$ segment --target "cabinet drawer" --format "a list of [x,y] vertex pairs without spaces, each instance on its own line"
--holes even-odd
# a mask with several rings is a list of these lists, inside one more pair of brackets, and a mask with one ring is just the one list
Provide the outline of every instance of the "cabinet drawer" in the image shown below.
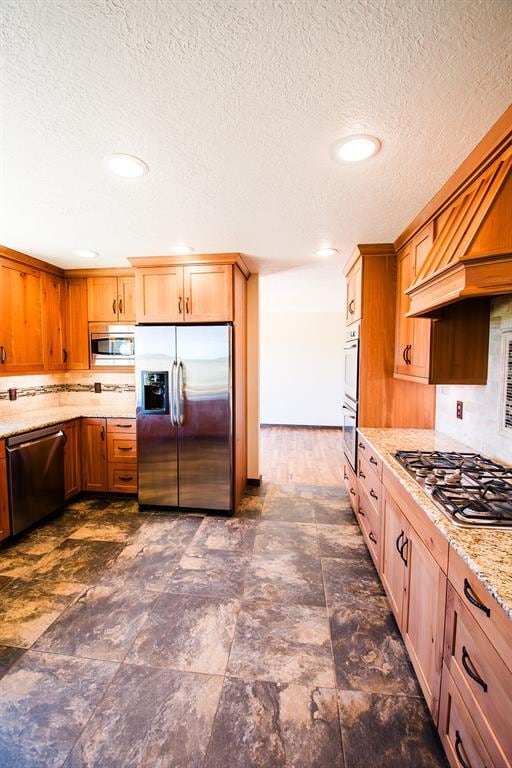
[[479,580],[477,576],[455,552],[451,547],[449,553],[448,578],[461,598],[462,602],[495,648],[502,659],[510,665],[512,642],[512,622],[485,587]]
[[350,503],[354,512],[357,512],[358,500],[358,486],[356,476],[348,462],[345,459],[343,472],[344,478],[344,483],[347,490]]
[[443,664],[439,725],[439,733],[446,753],[452,768],[461,768],[466,765],[472,768],[498,768],[492,761],[475,726],[447,668]]
[[360,456],[358,460],[358,483],[364,490],[370,503],[374,506],[377,513],[380,516],[382,508],[382,485],[379,478],[368,462],[364,457]]
[[107,433],[119,433],[124,435],[135,436],[136,432],[136,420],[134,419],[123,418],[117,419],[109,418],[107,421]]
[[122,460],[121,461],[130,463],[136,461],[136,439],[113,433],[107,435],[108,439],[108,460],[109,462]]
[[448,585],[446,634],[444,660],[474,722],[495,764],[509,767],[512,763],[512,737],[509,720],[512,709],[512,674],[500,657],[467,608],[453,586]]
[[137,469],[135,463],[113,462],[108,464],[108,490],[112,492],[125,493],[137,493]]
[[380,569],[380,533],[381,527],[380,523],[381,519],[380,516],[370,502],[364,490],[360,487],[359,492],[359,500],[357,512],[357,517],[365,539],[366,543],[377,569]]
[[358,434],[358,455],[367,461],[373,469],[379,480],[382,480],[382,469],[383,465],[382,460],[377,454],[369,442],[360,434]]

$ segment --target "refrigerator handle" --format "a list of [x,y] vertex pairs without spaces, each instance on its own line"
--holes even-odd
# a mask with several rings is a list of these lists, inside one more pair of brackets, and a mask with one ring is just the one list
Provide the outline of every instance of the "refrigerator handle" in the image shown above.
[[176,367],[176,361],[173,361],[169,374],[170,386],[169,410],[170,418],[172,426],[176,427],[177,425],[175,413],[176,411],[175,373]]
[[176,414],[176,420],[179,426],[182,426],[184,422],[184,408],[183,385],[183,362],[180,360],[178,364],[177,371],[177,382],[176,403],[177,407]]

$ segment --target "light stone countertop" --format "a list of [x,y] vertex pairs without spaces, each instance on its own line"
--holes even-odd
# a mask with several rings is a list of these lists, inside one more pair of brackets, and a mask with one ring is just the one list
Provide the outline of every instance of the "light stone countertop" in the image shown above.
[[471,448],[438,431],[423,429],[361,428],[358,432],[370,442],[378,455],[452,546],[512,620],[512,530],[469,528],[462,528],[453,524],[409,475],[393,456],[398,450],[451,451],[477,452]]
[[94,406],[67,406],[48,408],[30,412],[22,416],[18,414],[14,417],[0,418],[0,438],[5,438],[13,435],[82,417],[111,418],[135,418],[135,408],[128,406],[102,405]]

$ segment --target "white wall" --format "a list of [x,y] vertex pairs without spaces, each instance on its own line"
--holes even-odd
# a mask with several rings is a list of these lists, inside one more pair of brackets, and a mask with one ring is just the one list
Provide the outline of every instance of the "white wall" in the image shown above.
[[311,267],[296,269],[260,277],[260,423],[334,426],[341,425],[341,406],[343,398],[343,359],[345,284],[340,264],[320,265]]
[[[486,386],[437,386],[436,428],[456,438],[473,449],[496,459],[512,464],[512,431],[504,429],[504,420],[503,403],[505,384],[503,341],[504,335],[512,332],[512,296],[503,296],[493,300],[491,308],[491,320],[488,380]],[[456,418],[456,400],[463,401],[463,421]]]

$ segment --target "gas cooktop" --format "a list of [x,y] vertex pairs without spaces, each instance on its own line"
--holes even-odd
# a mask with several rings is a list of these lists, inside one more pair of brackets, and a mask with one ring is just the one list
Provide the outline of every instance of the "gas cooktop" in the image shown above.
[[399,451],[394,455],[398,461],[432,499],[441,510],[457,525],[465,527],[512,528],[512,468],[503,466],[477,453],[406,451]]

